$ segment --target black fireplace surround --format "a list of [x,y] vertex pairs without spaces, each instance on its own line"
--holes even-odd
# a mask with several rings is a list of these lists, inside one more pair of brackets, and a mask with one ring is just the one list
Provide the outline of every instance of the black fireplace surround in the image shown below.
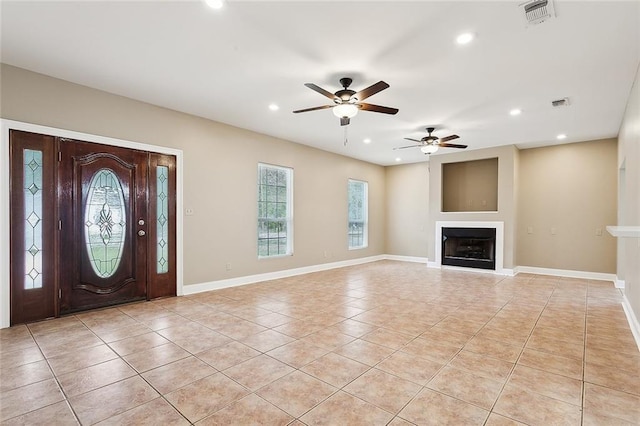
[[442,265],[466,267],[484,269],[495,270],[495,260],[496,228],[448,228],[442,227]]

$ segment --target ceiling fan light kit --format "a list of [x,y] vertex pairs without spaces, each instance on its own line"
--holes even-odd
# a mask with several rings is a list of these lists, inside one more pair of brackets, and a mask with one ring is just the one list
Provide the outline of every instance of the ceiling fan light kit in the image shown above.
[[333,111],[334,115],[340,118],[344,117],[351,118],[355,116],[358,112],[358,108],[355,104],[351,104],[347,103],[348,104],[339,104],[333,107]]
[[423,153],[427,155],[432,154],[438,151],[439,147],[436,145],[424,145],[426,146],[422,146],[420,149]]

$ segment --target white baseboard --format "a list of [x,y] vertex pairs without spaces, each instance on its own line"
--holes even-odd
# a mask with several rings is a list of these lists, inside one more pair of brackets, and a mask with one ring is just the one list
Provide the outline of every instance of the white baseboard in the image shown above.
[[548,275],[562,277],[586,279],[609,281],[614,283],[618,280],[615,274],[581,271],[546,268],[524,266],[518,266],[514,268],[514,272],[516,275],[520,273],[527,273],[539,275]]
[[240,277],[201,283],[183,286],[183,295],[189,295],[219,289],[238,286],[271,280],[306,274],[309,273],[322,271],[384,260],[388,257],[384,255],[373,256],[343,261],[321,264],[298,268]]
[[497,275],[508,276],[514,276],[514,270],[512,269],[491,270],[477,268],[455,267],[457,266],[442,265],[436,262],[427,262],[427,266],[430,268],[445,269],[461,271],[483,273],[488,273]]
[[625,287],[625,281],[616,278],[615,283],[614,283],[616,288],[620,289],[624,289]]
[[383,260],[389,260],[422,263],[427,264],[429,259],[421,257],[390,255],[380,255],[343,261],[315,265],[311,266],[254,275],[188,285],[183,287],[183,294],[188,295],[213,290],[244,285],[305,274],[356,265]]
[[424,257],[407,256],[391,255],[384,255],[385,260],[403,261],[408,262],[422,263],[426,265],[428,265],[428,258]]
[[622,305],[636,343],[640,351],[640,323],[633,310],[627,297],[623,293],[623,300]]

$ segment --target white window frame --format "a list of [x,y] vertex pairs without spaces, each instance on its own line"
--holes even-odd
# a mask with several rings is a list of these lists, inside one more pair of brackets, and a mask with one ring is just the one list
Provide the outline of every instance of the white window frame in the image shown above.
[[[258,163],[257,173],[257,189],[256,193],[257,197],[256,212],[257,221],[256,238],[256,251],[259,259],[266,259],[293,255],[293,168],[263,163]],[[283,237],[277,237],[273,238],[269,236],[265,238],[260,233],[262,221],[268,221],[268,217],[260,217],[260,203],[267,201],[261,199],[260,192],[263,184],[260,180],[262,169],[271,169],[285,172],[286,178],[286,202],[285,211],[286,216],[283,221],[286,225],[286,246],[284,253],[268,254],[265,255],[260,253],[261,240],[267,240],[267,247],[269,247],[269,241],[273,239],[278,239]],[[276,220],[269,222],[278,222]]]
[[[349,250],[363,249],[368,247],[368,182],[355,179],[348,179],[347,198],[347,241]],[[364,213],[363,211],[362,241],[361,245],[351,245],[352,239],[351,221],[349,217],[349,206],[351,198],[351,194],[350,187],[352,183],[364,184],[363,205]]]

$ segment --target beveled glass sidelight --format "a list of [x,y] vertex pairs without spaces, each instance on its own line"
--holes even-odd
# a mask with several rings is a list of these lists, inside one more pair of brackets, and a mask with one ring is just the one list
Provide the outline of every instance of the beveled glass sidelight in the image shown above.
[[38,150],[23,149],[24,215],[25,221],[24,225],[25,251],[25,272],[24,289],[33,289],[42,288],[43,256],[43,241],[42,228],[43,208],[42,204],[43,190],[43,152]]
[[167,166],[157,166],[157,203],[157,210],[156,214],[157,228],[157,274],[167,273],[169,269],[169,209],[169,195],[168,191],[169,174],[169,170]]
[[84,209],[85,239],[87,254],[94,272],[101,278],[108,278],[116,272],[122,257],[126,233],[126,217],[124,195],[122,185],[118,177],[112,170],[104,168],[97,171],[91,179]]

